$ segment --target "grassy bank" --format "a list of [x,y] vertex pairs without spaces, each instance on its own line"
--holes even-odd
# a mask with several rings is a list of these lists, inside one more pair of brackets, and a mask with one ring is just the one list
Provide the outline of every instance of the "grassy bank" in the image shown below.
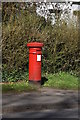
[[[79,78],[75,76],[68,73],[62,72],[58,72],[60,73],[52,74],[48,74],[44,75],[46,74],[42,75],[44,76],[42,80],[44,81],[42,86],[40,87],[49,87],[59,89],[70,89],[77,90],[78,88],[78,82]],[[9,92],[17,91],[15,92],[29,91],[38,90],[38,87],[34,86],[29,84],[28,81],[22,80],[23,81],[13,82],[7,82],[3,84],[2,85],[2,91],[4,92],[8,92],[11,91]]]
[[19,81],[21,82],[17,81],[19,82],[12,82],[8,83],[10,82],[2,84],[2,91],[3,93],[8,92],[20,92],[33,91],[35,90],[36,92],[37,88],[36,86],[31,86],[33,85],[28,84],[28,81]]
[[62,72],[60,72],[56,74],[48,74],[47,73],[46,78],[49,80],[45,82],[43,86],[55,88],[64,89],[78,89],[78,82],[79,78],[75,76],[68,73]]

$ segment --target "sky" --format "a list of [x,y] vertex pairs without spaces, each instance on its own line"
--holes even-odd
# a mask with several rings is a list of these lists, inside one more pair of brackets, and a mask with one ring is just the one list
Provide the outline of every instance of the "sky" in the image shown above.
[[73,6],[72,4],[72,9],[75,10],[80,10],[80,5],[78,5],[74,4]]

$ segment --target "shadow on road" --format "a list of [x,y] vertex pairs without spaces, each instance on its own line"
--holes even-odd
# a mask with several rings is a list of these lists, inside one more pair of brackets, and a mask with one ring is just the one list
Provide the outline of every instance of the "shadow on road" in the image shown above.
[[[63,91],[58,91],[60,90],[53,91],[53,90],[49,92],[49,89],[46,90],[48,91],[42,92],[38,92],[24,93],[17,95],[16,94],[12,95],[8,94],[10,95],[3,95],[2,108],[3,118],[7,117],[18,118],[48,118],[76,118],[80,117],[78,115],[78,105],[79,107],[78,100],[78,93],[74,92],[76,93],[69,91],[71,92]],[[44,80],[47,80],[45,79],[44,78],[43,76],[43,79]],[[46,81],[43,81],[43,85],[44,83]]]

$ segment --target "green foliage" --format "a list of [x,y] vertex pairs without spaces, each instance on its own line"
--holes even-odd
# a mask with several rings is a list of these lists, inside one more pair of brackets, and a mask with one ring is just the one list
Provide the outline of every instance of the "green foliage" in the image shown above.
[[[61,22],[57,20],[57,23],[53,26],[51,26],[50,21],[48,21],[46,22],[44,18],[37,15],[35,11],[35,4],[31,7],[26,7],[26,9],[24,9],[22,8],[20,3],[2,3],[3,5],[3,14],[2,33],[2,57],[3,69],[2,67],[3,75],[3,81],[16,81],[24,79],[22,76],[23,72],[25,75],[26,69],[26,67],[28,72],[28,54],[29,50],[27,49],[26,44],[29,42],[36,41],[45,43],[44,44],[43,52],[42,69],[43,71],[49,73],[54,73],[60,71],[71,71],[77,74],[78,75],[80,75],[80,69],[79,64],[80,66],[80,59],[79,61],[80,55],[80,47],[79,34],[80,30],[76,25],[76,28],[72,22],[71,25],[67,25],[64,20]],[[25,6],[24,2],[23,5],[24,6]]]
[[[51,73],[55,72],[54,73],[61,70],[64,71],[70,71],[72,70],[79,74],[78,72],[80,71],[79,68],[79,60],[80,54],[79,41],[78,36],[79,32],[78,28],[75,28],[74,25],[71,25],[70,27],[65,24],[65,22],[63,22],[59,27],[59,23],[53,27],[49,40],[47,41],[46,42],[44,47],[46,47],[43,49],[46,49],[42,52],[44,52],[44,57],[45,61],[43,60],[45,68],[47,68],[46,70],[49,72],[53,72]],[[45,64],[46,63],[48,64]]]
[[58,72],[60,73],[52,74],[47,74],[46,76],[48,79],[47,83],[46,81],[44,85],[46,88],[47,86],[50,87],[54,88],[67,89],[78,89],[78,81],[79,81],[78,77],[72,75],[68,73],[62,72]]
[[11,82],[22,81],[26,81],[24,82],[28,81],[28,75],[29,77],[28,72],[29,71],[19,71],[15,70],[11,72],[5,71],[5,69],[2,73],[2,81],[5,82]]
[[[48,79],[48,81],[44,83],[43,87],[49,87],[61,89],[73,89],[78,90],[76,89],[80,88],[80,85],[78,88],[78,84],[79,80],[78,77],[75,76],[68,73],[62,72],[58,72],[60,73],[52,74],[48,74],[44,75],[46,74],[43,75]],[[13,92],[11,91],[16,92],[20,92],[29,91],[38,90],[38,87],[33,85],[31,85],[27,82],[29,81],[26,81],[22,80],[24,81],[12,82],[11,81],[6,83],[2,84],[2,91],[5,92]]]

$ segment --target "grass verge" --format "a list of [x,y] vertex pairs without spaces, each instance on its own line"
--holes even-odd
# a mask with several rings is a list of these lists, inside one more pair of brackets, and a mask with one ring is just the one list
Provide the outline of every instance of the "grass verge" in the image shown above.
[[[47,78],[47,82],[46,80],[42,86],[43,87],[48,87],[58,89],[67,89],[78,90],[79,87],[80,89],[79,85],[78,87],[79,78],[75,76],[68,73],[62,72],[61,72],[54,74],[50,74],[44,75],[45,77],[43,78]],[[28,81],[23,80],[25,81],[11,82],[3,83],[2,86],[2,91],[3,93],[8,92],[18,92],[33,91],[37,91],[38,89],[38,87],[34,85],[30,85],[28,82]]]
[[22,81],[20,82],[14,82],[6,83],[2,84],[2,91],[3,93],[8,92],[21,92],[30,91],[34,91],[35,90],[36,92],[37,88],[38,87],[28,84],[28,80],[26,83],[26,81]]
[[79,78],[75,76],[68,73],[62,72],[58,72],[60,73],[52,74],[48,74],[47,73],[46,78],[49,80],[45,82],[43,86],[45,87],[49,87],[61,89],[78,89],[79,87],[78,86]]

